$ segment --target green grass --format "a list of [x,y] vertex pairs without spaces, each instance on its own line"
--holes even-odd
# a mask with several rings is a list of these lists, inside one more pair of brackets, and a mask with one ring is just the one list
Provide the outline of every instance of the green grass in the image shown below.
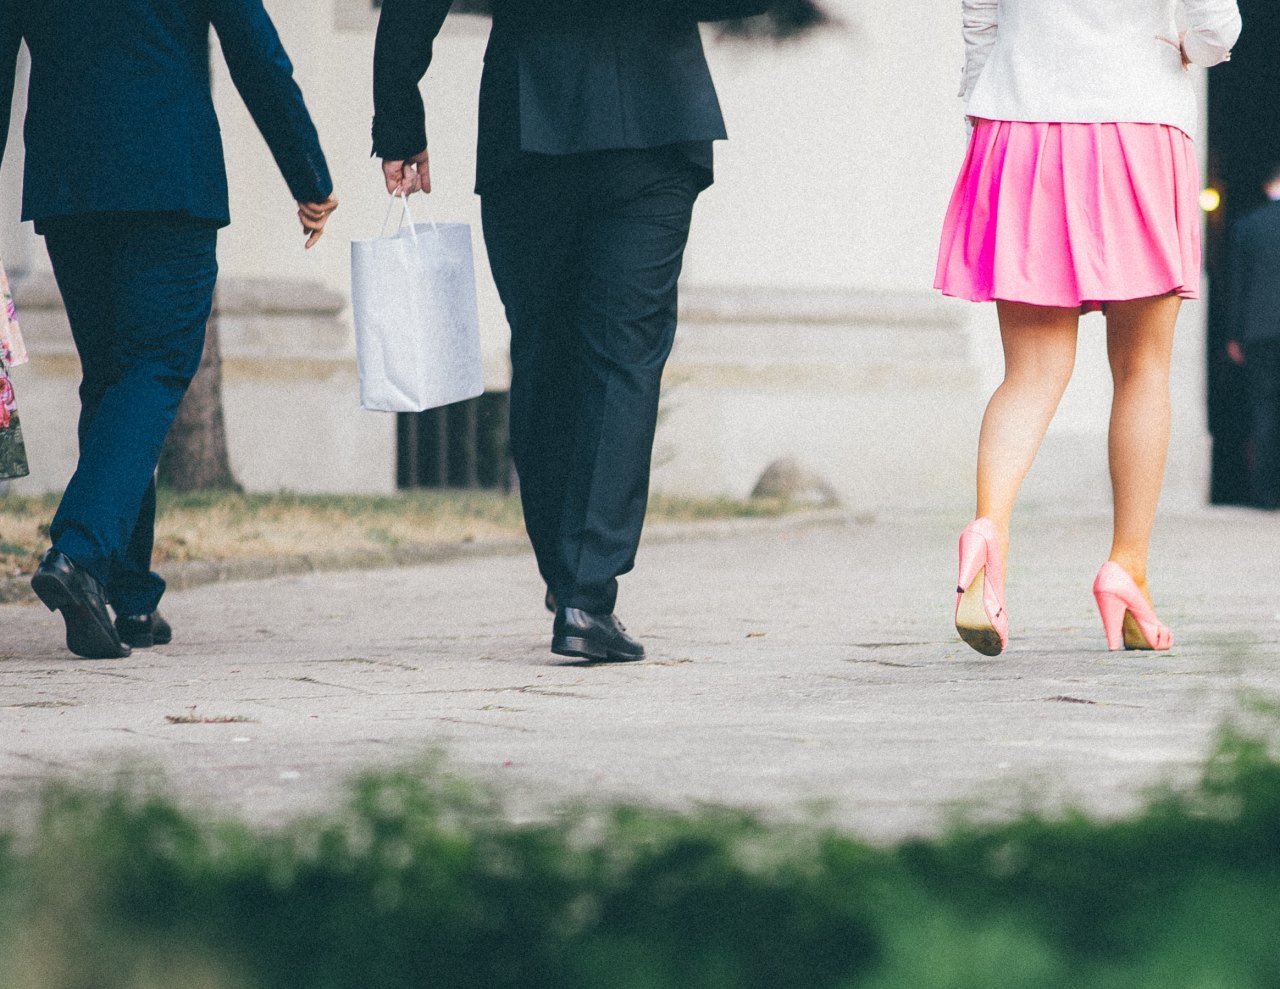
[[628,807],[568,812],[547,823],[512,823],[494,798],[444,775],[436,765],[365,777],[354,784],[345,809],[266,833],[178,809],[156,781],[135,781],[104,789],[56,785],[0,839],[0,984],[9,989],[147,989],[179,985],[210,989],[395,989],[399,987],[543,987],[633,989],[994,989],[1274,989],[1280,981],[1280,769],[1262,740],[1227,732],[1196,787],[1152,798],[1144,810],[1119,821],[1031,814],[1008,824],[958,826],[940,837],[875,848],[829,828],[773,825],[731,810],[682,815]]

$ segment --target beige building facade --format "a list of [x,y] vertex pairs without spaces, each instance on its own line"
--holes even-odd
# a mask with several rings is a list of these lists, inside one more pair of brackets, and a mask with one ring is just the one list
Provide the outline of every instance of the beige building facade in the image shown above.
[[[843,25],[798,43],[748,46],[705,33],[732,140],[718,149],[717,182],[698,203],[683,283],[683,320],[668,375],[653,483],[669,492],[746,496],[769,463],[791,457],[819,475],[854,509],[961,509],[969,504],[979,416],[1002,370],[993,309],[941,299],[931,288],[938,232],[966,138],[957,90],[962,59],[959,0],[932,0],[867,8],[850,0],[830,0]],[[250,490],[391,492],[397,483],[395,418],[359,410],[349,307],[349,240],[377,236],[387,208],[377,161],[369,156],[373,0],[268,0],[321,134],[342,203],[321,246],[304,254],[288,192],[222,67],[214,75],[231,182],[233,225],[221,235],[219,296],[229,441],[234,471]],[[15,375],[34,474],[15,490],[57,489],[69,477],[74,454],[75,361],[39,238],[17,220],[20,154],[19,112],[0,178],[0,254],[15,273],[33,364]],[[488,388],[507,387],[507,330],[482,252],[478,199],[472,194],[476,101],[487,21],[456,15],[447,24],[425,86],[435,194],[414,202],[420,215],[474,224]],[[1105,434],[1109,397],[1100,316],[1084,319],[1077,374],[1026,490],[1026,500],[1045,507],[1100,508],[1107,504]],[[1187,306],[1176,355],[1174,452],[1166,504],[1198,504],[1204,498],[1207,470],[1202,371],[1203,314]]]

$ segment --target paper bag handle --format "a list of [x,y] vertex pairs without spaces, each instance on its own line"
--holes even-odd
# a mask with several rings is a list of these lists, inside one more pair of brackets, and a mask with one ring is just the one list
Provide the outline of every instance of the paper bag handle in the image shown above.
[[[408,196],[396,192],[391,194],[387,212],[379,231],[379,236],[385,236],[385,232],[398,198],[402,203],[402,213],[397,226],[396,235],[403,228],[405,219],[408,218],[411,235],[416,243],[417,239],[415,224],[415,218],[412,212]],[[433,232],[438,235],[438,228],[434,217],[429,217]]]

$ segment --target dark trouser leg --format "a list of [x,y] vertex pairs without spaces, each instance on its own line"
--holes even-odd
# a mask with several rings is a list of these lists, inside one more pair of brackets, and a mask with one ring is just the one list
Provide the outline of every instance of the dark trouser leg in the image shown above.
[[[54,270],[64,302],[72,334],[82,366],[82,378],[78,391],[81,405],[77,428],[78,446],[82,450],[105,391],[116,375],[117,352],[111,347],[114,325],[112,282],[113,246],[109,230],[100,224],[89,223],[71,235],[69,226],[54,222],[46,234],[55,243],[61,243],[63,229],[68,231],[67,240],[57,254],[72,259],[74,263],[54,264]],[[56,248],[50,247],[51,257]]]
[[510,174],[484,193],[482,204],[485,239],[492,270],[511,328],[510,443],[520,487],[525,523],[544,582],[559,597],[568,578],[560,553],[560,527],[567,481],[577,383],[575,329],[581,278],[581,240],[577,210],[578,193],[564,160],[551,160],[535,168]]
[[1252,415],[1251,437],[1254,457],[1251,490],[1251,501],[1260,507],[1280,508],[1280,339],[1249,344],[1246,348],[1249,399]]
[[148,214],[74,217],[47,224],[46,241],[84,368],[82,394],[94,404],[81,410],[81,456],[50,529],[54,546],[98,579],[105,586],[111,605],[122,615],[154,612],[165,585],[150,569],[154,504],[154,474],[163,442],[187,387],[198,366],[216,278],[216,230],[209,225],[178,216]]
[[645,514],[662,373],[674,341],[677,317],[677,289],[694,203],[701,187],[695,170],[679,155],[660,149],[640,152],[609,152],[591,156],[592,200],[584,222],[584,271],[577,322],[578,374],[570,483],[566,492],[560,533],[561,553],[573,581],[561,598],[561,604],[601,615],[613,612],[617,594],[617,577],[633,568]]
[[151,569],[156,511],[156,486],[153,468],[153,476],[144,493],[136,520],[124,555],[113,568],[106,585],[108,600],[118,614],[131,616],[146,615],[154,611],[165,589],[165,581]]

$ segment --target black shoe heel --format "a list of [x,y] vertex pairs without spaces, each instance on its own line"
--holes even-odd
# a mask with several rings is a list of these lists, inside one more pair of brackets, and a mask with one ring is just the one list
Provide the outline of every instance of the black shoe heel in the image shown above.
[[50,612],[56,612],[67,606],[70,602],[70,595],[64,585],[54,576],[38,574],[31,581],[33,591]]
[[130,615],[118,614],[115,620],[115,629],[122,642],[134,648],[150,648],[154,646],[168,644],[172,639],[172,627],[156,610],[150,613],[138,615]]
[[604,660],[608,658],[608,649],[592,644],[587,638],[567,636],[568,637],[558,637],[553,640],[551,651],[556,654],[571,657],[585,658],[591,660]]
[[60,612],[65,625],[67,648],[76,655],[90,659],[124,658],[130,655],[130,648],[121,642],[113,626],[98,582],[61,553],[51,549],[46,553],[31,580],[32,589],[49,610]]

